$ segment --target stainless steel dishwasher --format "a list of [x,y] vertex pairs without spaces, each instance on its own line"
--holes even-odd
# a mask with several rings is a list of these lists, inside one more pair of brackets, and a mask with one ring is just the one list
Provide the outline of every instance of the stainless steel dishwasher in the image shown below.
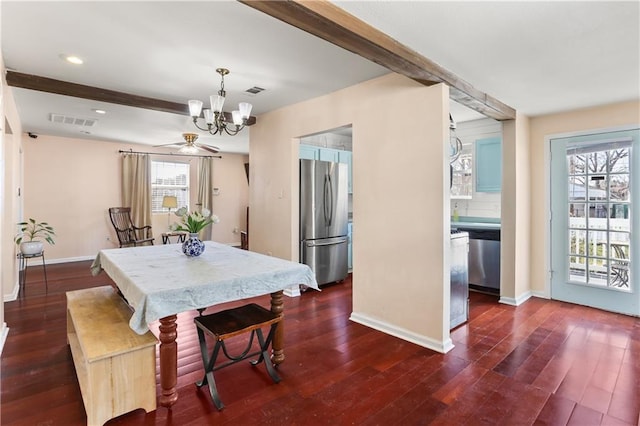
[[469,285],[471,289],[488,292],[494,294],[500,294],[500,229],[486,229],[458,226],[458,229],[469,233]]
[[469,240],[468,233],[456,230],[451,230],[450,259],[450,326],[450,330],[463,323],[467,322],[469,317],[469,303],[468,264],[468,260]]

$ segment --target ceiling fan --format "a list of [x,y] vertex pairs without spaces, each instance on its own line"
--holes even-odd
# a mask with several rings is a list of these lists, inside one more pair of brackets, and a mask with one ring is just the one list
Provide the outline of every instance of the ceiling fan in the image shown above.
[[183,133],[182,136],[185,142],[173,143],[161,145],[157,145],[154,147],[173,146],[180,146],[179,152],[186,154],[193,154],[198,152],[198,150],[202,150],[207,151],[213,153],[219,153],[219,148],[215,146],[208,145],[200,143],[196,143],[197,138],[198,140],[199,135],[195,133]]

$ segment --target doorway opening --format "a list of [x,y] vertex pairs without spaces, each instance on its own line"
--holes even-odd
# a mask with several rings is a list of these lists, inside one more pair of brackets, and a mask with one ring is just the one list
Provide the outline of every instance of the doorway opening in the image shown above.
[[339,128],[300,137],[299,154],[300,227],[299,232],[300,246],[299,259],[313,270],[320,285],[344,280],[353,269],[352,256],[352,228],[353,196],[352,173],[352,129],[350,125]]

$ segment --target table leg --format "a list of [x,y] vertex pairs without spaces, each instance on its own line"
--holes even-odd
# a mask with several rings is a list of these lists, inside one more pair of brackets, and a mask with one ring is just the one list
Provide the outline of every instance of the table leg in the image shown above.
[[178,400],[178,394],[176,389],[177,379],[177,345],[176,341],[177,335],[177,315],[172,315],[160,319],[159,333],[160,346],[159,350],[160,366],[160,370],[161,394],[159,398],[159,405],[169,408]]
[[[273,363],[277,365],[282,363],[285,359],[284,350],[284,321],[280,321],[277,325],[274,335],[272,343],[273,354],[272,359]],[[271,312],[278,314],[283,314],[284,307],[283,292],[282,290],[271,294]]]

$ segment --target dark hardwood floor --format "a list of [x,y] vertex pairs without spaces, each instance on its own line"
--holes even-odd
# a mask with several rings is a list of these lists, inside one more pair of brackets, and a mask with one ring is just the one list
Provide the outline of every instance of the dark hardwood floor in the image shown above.
[[[243,362],[216,372],[218,388],[226,409],[217,411],[204,388],[199,391],[193,383],[201,378],[202,368],[192,313],[180,315],[178,328],[179,372],[178,378],[179,400],[171,411],[161,407],[146,415],[141,409],[110,421],[108,425],[253,425],[482,425],[637,425],[640,418],[640,320],[580,306],[534,298],[517,308],[496,303],[498,298],[473,292],[471,300],[471,320],[451,333],[456,347],[445,356],[349,321],[351,310],[351,280],[324,288],[322,292],[308,291],[298,298],[285,298],[285,363],[278,367],[282,382],[274,385],[262,366],[255,368]],[[10,330],[1,358],[1,423],[5,425],[86,425],[85,413],[66,336],[65,291],[112,283],[105,273],[91,277],[88,262],[48,265],[49,291],[45,296],[41,268],[30,266],[25,297],[5,304],[5,318]],[[237,303],[210,307],[208,313],[241,304]],[[268,296],[251,300],[268,307]]]

